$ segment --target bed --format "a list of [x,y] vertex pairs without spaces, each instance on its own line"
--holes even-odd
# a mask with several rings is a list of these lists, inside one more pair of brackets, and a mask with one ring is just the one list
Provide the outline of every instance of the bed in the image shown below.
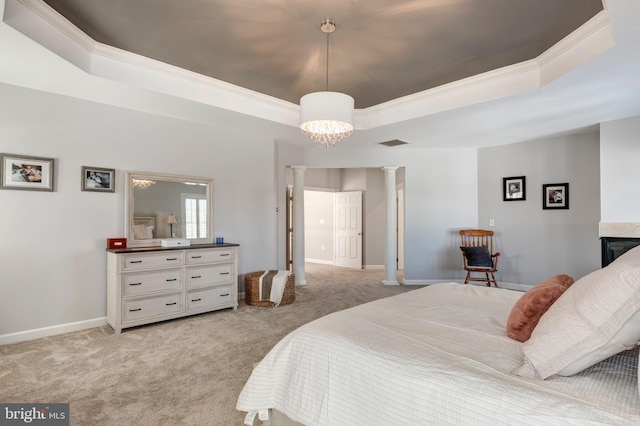
[[[640,424],[640,399],[638,389],[638,357],[640,289],[640,247],[626,264],[618,261],[575,282],[542,314],[529,339],[523,343],[507,336],[506,329],[513,310],[526,293],[503,289],[451,283],[440,283],[331,314],[300,327],[280,341],[254,369],[238,399],[237,409],[247,412],[245,424],[252,425],[255,416],[274,425],[280,417],[288,424],[319,425],[425,425],[433,424],[484,425],[598,424],[615,425]],[[594,311],[593,300],[600,300],[600,305],[617,305],[589,315],[589,327],[595,327],[596,341],[585,356],[581,326],[571,315]],[[552,373],[549,360],[535,358],[556,351],[561,360],[558,372]],[[604,330],[602,320],[609,309],[617,319],[604,319],[608,326],[615,321],[617,330]],[[576,364],[594,364],[575,372]],[[544,333],[552,327],[558,328],[550,337]],[[565,351],[576,356],[568,360]],[[557,347],[569,344],[570,350]],[[609,296],[601,298],[604,290]]]

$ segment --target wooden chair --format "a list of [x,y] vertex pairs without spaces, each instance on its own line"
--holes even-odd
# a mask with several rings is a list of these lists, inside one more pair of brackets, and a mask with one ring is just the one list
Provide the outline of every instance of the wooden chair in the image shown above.
[[[464,268],[467,272],[465,283],[466,285],[470,281],[476,281],[485,282],[487,286],[491,286],[491,283],[498,287],[494,274],[497,270],[500,253],[493,253],[493,238],[494,232],[489,230],[471,229],[459,230],[461,238],[461,248]],[[477,273],[485,275],[481,277],[474,277],[471,273]]]

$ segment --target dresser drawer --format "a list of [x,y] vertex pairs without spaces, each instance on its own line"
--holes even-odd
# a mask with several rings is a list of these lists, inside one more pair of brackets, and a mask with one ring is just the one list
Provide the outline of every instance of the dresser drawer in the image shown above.
[[232,283],[233,279],[233,274],[234,264],[222,264],[220,265],[202,267],[192,267],[186,269],[186,284],[187,288],[201,287],[210,285]]
[[184,265],[184,251],[168,251],[163,253],[133,254],[129,254],[122,256],[122,270],[125,271],[146,269],[159,268],[165,268],[175,266],[180,266]]
[[198,290],[192,290],[187,293],[187,311],[192,311],[223,306],[233,306],[232,299],[232,285],[222,286]]
[[186,264],[193,264],[212,263],[226,261],[234,261],[234,249],[200,249],[198,250],[191,250],[187,252]]
[[123,323],[140,320],[147,318],[169,315],[182,312],[182,293],[177,293],[173,294],[129,300],[123,300],[122,305]]
[[182,289],[182,269],[170,269],[168,270],[133,273],[122,274],[122,292],[123,296],[129,296],[152,292],[167,290],[178,290]]

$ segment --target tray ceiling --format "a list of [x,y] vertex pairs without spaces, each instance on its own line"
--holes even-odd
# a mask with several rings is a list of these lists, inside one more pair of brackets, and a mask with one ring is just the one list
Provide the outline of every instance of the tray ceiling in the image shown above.
[[96,41],[297,104],[301,95],[326,89],[326,37],[319,29],[320,22],[327,16],[336,22],[338,30],[330,36],[329,59],[329,89],[346,93],[356,98],[356,108],[365,108],[498,68],[535,58],[601,11],[603,7],[601,0],[426,0],[400,1],[368,0],[332,0],[320,2],[281,0],[180,0],[45,0],[45,2]]

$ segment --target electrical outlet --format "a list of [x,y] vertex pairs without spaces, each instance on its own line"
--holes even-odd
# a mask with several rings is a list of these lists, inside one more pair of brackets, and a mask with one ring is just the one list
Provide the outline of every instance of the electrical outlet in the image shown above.
[[495,226],[495,221],[494,219],[490,219],[489,222],[489,226],[491,227]]

